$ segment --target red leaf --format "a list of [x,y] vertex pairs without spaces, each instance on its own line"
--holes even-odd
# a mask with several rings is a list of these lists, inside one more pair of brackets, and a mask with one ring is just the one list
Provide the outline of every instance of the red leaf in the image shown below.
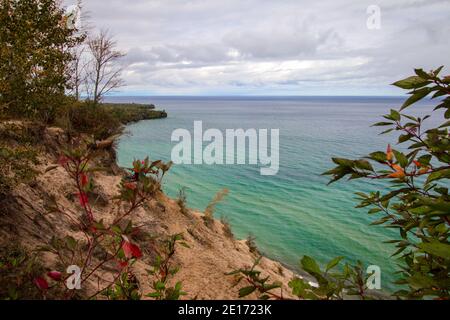
[[45,279],[41,277],[38,277],[34,279],[34,281],[35,285],[41,290],[47,290],[49,287],[48,283]]
[[47,276],[56,281],[61,281],[62,277],[62,273],[57,271],[51,271],[47,273]]
[[65,156],[61,156],[58,161],[59,164],[63,167],[65,167],[69,161],[69,160],[70,159]]
[[406,175],[406,174],[403,168],[398,165],[395,164],[391,167],[396,171],[388,176],[388,177],[393,178],[400,179],[405,177]]
[[142,257],[142,253],[139,247],[135,245],[130,242],[126,241],[124,241],[122,245],[122,248],[124,252],[126,258],[131,259],[129,258],[134,258],[138,259]]
[[77,193],[77,195],[79,198],[80,204],[84,207],[86,207],[87,206],[89,201],[88,198],[87,194],[83,192],[81,193]]
[[129,182],[131,183],[125,183],[124,186],[125,188],[133,191],[137,189],[137,187],[136,183]]
[[393,153],[391,145],[389,143],[387,150],[386,157],[387,155],[387,160],[388,162],[392,162],[394,154]]
[[87,175],[83,173],[81,173],[80,176],[80,183],[82,187],[84,187],[88,184],[89,180]]

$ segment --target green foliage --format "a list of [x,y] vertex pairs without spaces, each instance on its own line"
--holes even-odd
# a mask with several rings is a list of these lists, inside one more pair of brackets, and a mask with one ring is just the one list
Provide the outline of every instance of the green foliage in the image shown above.
[[244,280],[248,285],[243,287],[239,291],[239,297],[244,298],[254,293],[257,294],[260,300],[267,300],[271,299],[282,300],[284,299],[282,293],[278,295],[272,291],[281,288],[281,283],[275,282],[271,283],[269,277],[263,277],[260,271],[256,269],[262,259],[260,258],[255,261],[254,265],[250,268],[246,268],[237,270],[227,274],[226,275],[235,277],[235,286],[239,285]]
[[56,117],[55,124],[63,128],[67,132],[72,135],[75,135],[79,133],[84,133],[92,135],[95,140],[103,140],[118,133],[122,123],[109,112],[100,106],[95,107],[89,103],[76,101],[72,100],[61,106]]
[[106,289],[102,294],[110,300],[141,300],[141,294],[139,290],[139,285],[138,281],[132,272],[130,271],[121,273],[114,285]]
[[122,124],[126,124],[143,120],[159,119],[167,117],[167,113],[164,111],[155,110],[155,105],[137,104],[132,103],[130,104],[119,104],[107,103],[103,103],[99,105],[105,110],[105,112],[109,113]]
[[58,110],[55,122],[55,124],[63,128],[70,134],[74,135],[78,133],[84,133],[93,135],[94,139],[99,140],[103,140],[121,132],[122,126],[131,122],[168,117],[164,111],[153,110],[154,106],[133,104],[103,104],[95,105],[90,102],[84,102],[76,101],[72,99],[66,98]]
[[450,77],[439,77],[442,67],[428,73],[419,68],[415,70],[416,75],[395,83],[397,87],[410,90],[409,97],[399,111],[394,110],[384,116],[385,120],[374,125],[390,128],[382,133],[399,132],[398,143],[404,152],[388,147],[386,152],[382,151],[375,152],[360,160],[332,159],[337,166],[324,174],[333,176],[332,183],[347,176],[351,179],[386,180],[391,186],[389,191],[384,193],[377,191],[369,194],[357,193],[361,202],[358,208],[370,208],[369,214],[382,216],[372,225],[379,225],[398,230],[399,237],[390,241],[398,247],[394,255],[401,260],[401,273],[397,284],[405,287],[396,293],[399,298],[414,299],[427,298],[448,299],[450,286],[449,270],[450,266],[450,245],[448,240],[450,219],[450,197],[448,191],[448,181],[450,177],[450,144],[448,128],[450,124],[448,120],[437,128],[424,129],[424,124],[431,116],[414,117],[401,112],[428,96],[440,100],[434,111],[443,110],[445,119],[450,119]]
[[[404,287],[394,295],[401,299],[427,299],[448,300],[450,285],[449,271],[450,265],[450,244],[448,240],[450,220],[450,198],[448,184],[450,177],[450,135],[448,129],[450,124],[450,77],[438,77],[443,67],[428,73],[420,69],[415,70],[416,75],[395,83],[398,88],[411,89],[410,96],[399,111],[395,110],[384,116],[385,121],[373,125],[379,127],[391,127],[382,134],[387,134],[395,131],[399,132],[398,144],[407,152],[395,150],[389,145],[386,151],[376,151],[362,159],[353,160],[334,157],[333,162],[338,166],[323,174],[332,176],[331,184],[345,177],[350,179],[385,180],[390,183],[390,190],[384,193],[376,191],[369,194],[357,193],[361,201],[357,208],[369,208],[369,215],[383,215],[372,225],[380,225],[397,230],[400,237],[388,242],[397,245],[397,251],[392,255],[399,257],[401,270],[397,284]],[[313,283],[301,278],[294,278],[289,284],[293,295],[300,299],[321,300],[340,300],[348,298],[371,299],[379,298],[366,289],[369,278],[365,275],[361,261],[355,267],[348,264],[341,266],[342,256],[329,261],[324,271],[313,258],[306,256],[301,260],[301,268],[314,279]],[[255,292],[261,293],[260,299],[284,299],[282,294],[275,294],[272,290],[281,288],[279,284],[267,284],[270,278],[262,278],[260,272],[256,270],[259,259],[252,268],[241,269],[228,274],[236,276],[238,283],[244,279],[251,285],[240,289],[239,297],[245,297]],[[433,99],[442,98],[435,110],[443,110],[446,122],[436,128],[423,129],[424,122],[432,116],[428,115],[418,118],[402,113],[402,111],[431,94]]]
[[[368,277],[365,276],[362,264],[359,262],[355,267],[348,264],[341,266],[340,264],[344,257],[336,258],[329,262],[323,271],[317,262],[311,257],[305,256],[301,261],[301,267],[313,280],[310,281],[304,278],[296,277],[289,282],[289,286],[292,291],[291,295],[301,300],[343,300],[347,298],[372,299],[376,298],[369,291],[366,285]],[[249,285],[242,288],[239,292],[240,299],[256,292],[258,293],[259,299],[266,300],[272,299],[279,300],[285,300],[280,283],[270,283],[270,277],[261,277],[261,272],[256,269],[262,259],[258,259],[251,268],[240,269],[227,274],[236,278],[236,285],[245,280]],[[274,292],[278,289],[279,293]]]
[[169,239],[165,241],[160,254],[156,258],[151,269],[147,271],[149,275],[153,276],[155,279],[151,285],[154,291],[146,295],[148,297],[157,300],[179,300],[181,296],[187,295],[182,289],[182,282],[176,282],[174,286],[170,286],[170,281],[179,271],[179,266],[173,265],[172,261],[176,251],[176,245],[179,244],[185,247],[190,248],[184,241],[183,234],[177,234],[170,237]]
[[42,136],[41,131],[41,127],[30,124],[19,124],[5,122],[0,124],[0,197],[4,196],[10,192],[14,187],[21,183],[29,183],[34,180],[36,173],[32,166],[38,163],[37,157],[38,153],[36,146],[37,139]]
[[32,165],[37,163],[37,152],[32,146],[23,146],[13,147],[5,146],[0,144],[0,197],[7,194],[16,186],[21,183],[28,183],[34,180],[36,173],[31,167]]
[[367,288],[366,284],[368,279],[364,274],[364,270],[361,261],[356,266],[352,266],[346,263],[343,267],[339,266],[344,257],[338,257],[330,261],[326,266],[325,270],[321,270],[317,262],[311,257],[305,256],[301,261],[301,268],[314,278],[313,284],[301,278],[295,278],[289,284],[293,294],[301,299],[316,300],[342,300],[346,298],[373,299]]
[[7,245],[9,246],[0,247],[0,300],[38,299],[41,297],[41,293],[33,283],[33,279],[37,276],[42,273],[43,268],[37,260],[36,255],[30,255],[29,252],[19,245]]
[[69,49],[77,45],[83,40],[83,36],[77,36],[77,30],[69,28],[63,10],[55,0],[33,0],[27,1],[1,0],[0,5],[0,103],[3,107],[3,112],[14,117],[32,117],[48,122],[53,120],[57,108],[63,99],[69,82],[68,65],[73,58]]

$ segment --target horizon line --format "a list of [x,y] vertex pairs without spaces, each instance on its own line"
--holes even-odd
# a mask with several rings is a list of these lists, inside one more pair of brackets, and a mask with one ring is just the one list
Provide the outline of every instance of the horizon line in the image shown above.
[[323,98],[328,97],[332,98],[347,97],[362,97],[385,98],[405,98],[409,95],[244,95],[219,95],[221,94],[213,95],[189,95],[191,94],[183,95],[165,95],[139,94],[135,94],[129,93],[131,94],[109,95],[105,96],[105,98],[110,98],[133,97],[166,97],[175,98],[180,97],[184,98],[189,97],[193,97],[197,98],[201,97],[206,98],[210,97],[231,98],[250,98],[254,97],[263,98],[278,98],[276,97],[285,98],[313,98],[318,97]]

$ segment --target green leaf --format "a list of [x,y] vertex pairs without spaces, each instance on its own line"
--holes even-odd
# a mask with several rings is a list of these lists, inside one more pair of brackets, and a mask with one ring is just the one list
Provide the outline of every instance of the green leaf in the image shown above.
[[450,121],[445,122],[443,125],[442,125],[438,128],[443,128],[450,127]]
[[364,160],[358,160],[354,162],[356,168],[363,170],[372,171],[374,171],[373,167],[372,166],[368,161]]
[[369,155],[369,158],[375,161],[383,163],[387,161],[387,158],[386,153],[382,152],[374,152]]
[[430,288],[436,285],[435,281],[432,279],[424,275],[420,274],[415,274],[407,280],[409,284],[413,289],[418,290],[426,288]]
[[401,120],[401,116],[399,112],[393,109],[392,108],[391,113],[390,115],[392,119],[396,121],[400,121]]
[[413,89],[418,88],[421,86],[423,86],[429,84],[430,82],[417,76],[413,76],[397,82],[396,82],[392,85],[399,87],[403,89]]
[[156,281],[155,288],[157,290],[164,290],[165,288],[165,284],[163,282],[159,281],[157,283]]
[[427,73],[422,69],[415,69],[415,73],[421,78],[426,80],[430,79],[430,75]]
[[413,137],[411,134],[404,134],[406,135],[401,135],[399,138],[399,139],[398,143],[400,144],[405,142],[409,140]]
[[393,152],[400,166],[404,168],[408,165],[408,160],[404,154],[395,150],[393,150]]
[[450,119],[450,108],[448,109],[447,110],[444,115],[445,119]]
[[71,236],[67,236],[66,238],[65,236],[65,241],[68,249],[73,251],[74,250],[75,250],[77,245],[77,241],[72,237]]
[[321,271],[319,266],[316,261],[312,258],[308,256],[304,256],[301,261],[301,264],[304,270],[309,273],[312,274],[321,274]]
[[421,249],[422,253],[423,252],[449,260],[450,260],[450,245],[448,244],[437,241],[434,241],[430,243],[422,243],[417,246]]
[[382,126],[386,126],[393,125],[393,123],[391,122],[379,122],[371,126],[375,127]]
[[384,135],[389,133],[395,130],[392,128],[390,129],[389,129],[380,133],[380,135]]
[[378,213],[384,210],[381,209],[379,208],[375,208],[371,209],[368,213],[369,214],[373,214]]
[[439,68],[434,71],[434,74],[436,77],[439,76],[440,73],[444,67],[445,66],[440,66]]
[[163,295],[161,293],[155,292],[154,293],[150,293],[146,295],[146,297],[153,298],[159,298]]
[[332,261],[331,260],[328,264],[326,268],[327,273],[329,271],[338,265],[344,258],[345,257],[338,257],[334,258]]
[[450,179],[450,169],[444,169],[446,170],[441,170],[434,172],[429,175],[426,183],[428,184],[434,181],[442,179]]
[[304,298],[305,294],[305,290],[311,289],[311,286],[302,279],[299,278],[295,278],[289,282],[289,286],[292,290],[293,295]]
[[117,234],[119,235],[122,234],[122,231],[120,227],[116,225],[115,225],[111,227],[111,231],[112,231]]
[[433,94],[432,99],[435,99],[442,96],[446,95],[448,93],[444,90],[439,90],[437,91]]
[[424,88],[414,92],[412,96],[405,102],[401,108],[401,110],[403,110],[415,103],[421,100],[427,96],[431,91],[429,88]]
[[242,298],[247,296],[251,294],[256,291],[256,287],[252,286],[247,286],[249,287],[245,287],[239,290],[239,297]]

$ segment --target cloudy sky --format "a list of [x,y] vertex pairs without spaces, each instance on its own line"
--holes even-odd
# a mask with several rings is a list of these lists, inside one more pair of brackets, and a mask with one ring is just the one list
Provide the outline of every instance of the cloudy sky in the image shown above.
[[[450,0],[223,0],[84,0],[84,11],[90,12],[91,22],[97,29],[108,28],[117,40],[119,48],[128,53],[123,62],[127,67],[124,76],[127,86],[121,89],[121,94],[164,95],[398,95],[402,93],[388,84],[411,74],[414,67],[430,69],[443,65],[449,66],[445,71],[450,71]],[[377,5],[381,10],[381,29],[369,29],[366,24],[370,16],[367,12],[369,5]]]

